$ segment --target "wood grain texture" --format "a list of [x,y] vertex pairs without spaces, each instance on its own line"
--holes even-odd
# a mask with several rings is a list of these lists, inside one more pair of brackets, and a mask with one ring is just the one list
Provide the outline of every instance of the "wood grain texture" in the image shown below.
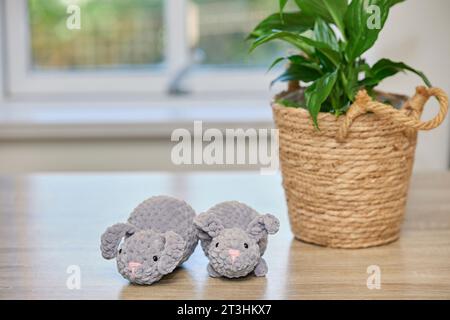
[[[332,249],[306,244],[293,239],[287,220],[286,206],[279,176],[261,176],[256,172],[165,174],[147,173],[125,174],[118,173],[104,174],[41,174],[18,176],[0,176],[0,299],[234,299],[450,299],[450,172],[413,176],[406,217],[400,240],[386,246],[356,250]],[[237,280],[215,279],[208,277],[206,270],[207,261],[199,247],[189,261],[154,286],[132,286],[117,273],[115,262],[102,259],[99,250],[99,238],[104,229],[113,223],[125,220],[130,212],[140,201],[153,194],[169,194],[184,198],[200,213],[219,201],[236,199],[247,203],[259,211],[273,213],[280,218],[282,225],[279,233],[271,237],[265,257],[270,268],[266,278],[249,277]],[[66,268],[74,264],[81,268],[81,290],[69,290],[66,285],[67,277]],[[366,285],[369,265],[378,265],[381,270],[381,290],[369,290]]]

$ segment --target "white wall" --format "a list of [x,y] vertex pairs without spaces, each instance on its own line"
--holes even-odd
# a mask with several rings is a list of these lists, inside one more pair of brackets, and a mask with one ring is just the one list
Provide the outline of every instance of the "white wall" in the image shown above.
[[[440,87],[449,93],[450,89],[449,73],[450,69],[450,45],[449,38],[450,22],[449,18],[450,10],[450,0],[408,0],[393,8],[391,14],[378,42],[368,55],[369,61],[373,62],[383,57],[404,62],[424,72],[428,77],[434,86]],[[448,116],[446,122],[438,128],[430,132],[422,132],[419,136],[419,142],[416,157],[416,171],[449,169],[450,141],[450,127]],[[385,81],[381,86],[381,90],[403,93],[410,95],[414,93],[415,86],[422,84],[420,78],[409,73]],[[433,98],[425,108],[424,119],[431,119],[436,113],[438,109],[438,104]]]

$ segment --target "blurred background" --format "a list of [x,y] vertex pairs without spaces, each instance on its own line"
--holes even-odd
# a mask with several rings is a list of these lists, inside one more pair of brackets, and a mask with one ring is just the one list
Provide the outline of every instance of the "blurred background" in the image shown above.
[[[245,37],[261,19],[277,10],[279,1],[273,0],[0,0],[0,171],[4,173],[54,171],[83,171],[202,170],[255,169],[250,166],[192,167],[175,167],[170,160],[170,151],[174,144],[170,140],[170,134],[176,128],[192,129],[194,120],[202,120],[205,127],[223,128],[269,128],[273,127],[269,103],[272,96],[282,89],[282,85],[269,89],[269,83],[280,70],[265,73],[274,58],[286,52],[285,45],[273,42],[249,55]],[[405,62],[425,72],[433,84],[450,92],[449,67],[450,48],[448,39],[450,2],[446,0],[408,0],[394,8],[378,43],[366,56],[371,63],[383,57]],[[450,129],[448,120],[435,131],[420,134],[415,171],[448,170],[450,162]],[[410,95],[421,82],[416,76],[402,74],[383,83],[381,89]],[[80,10],[80,28],[68,28],[68,20],[75,13],[73,5]],[[431,118],[437,110],[437,103],[431,100],[423,117]]]

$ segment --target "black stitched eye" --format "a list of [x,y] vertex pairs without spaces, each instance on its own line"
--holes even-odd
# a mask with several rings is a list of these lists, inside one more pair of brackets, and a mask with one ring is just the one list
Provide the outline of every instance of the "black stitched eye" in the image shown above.
[[121,254],[122,253],[122,249],[119,249],[118,253]]
[[153,259],[155,262],[158,261],[158,257],[157,256],[153,256]]
[[248,249],[248,244],[246,243],[244,243],[244,248]]
[[219,245],[218,241],[215,246],[217,248]]

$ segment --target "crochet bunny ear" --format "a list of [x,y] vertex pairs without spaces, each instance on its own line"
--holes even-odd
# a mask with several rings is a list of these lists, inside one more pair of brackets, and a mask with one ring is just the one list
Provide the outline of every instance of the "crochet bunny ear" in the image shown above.
[[106,259],[111,259],[116,257],[119,244],[123,237],[131,235],[136,231],[135,227],[133,225],[126,223],[117,223],[112,226],[108,227],[101,237],[101,247],[102,256]]
[[265,234],[274,234],[278,232],[280,223],[278,219],[274,216],[270,214],[264,214],[266,215],[261,215],[253,219],[248,225],[247,230],[248,234],[258,242]]
[[173,271],[177,266],[181,260],[186,247],[186,243],[182,237],[178,234],[172,231],[168,231],[163,234],[165,243],[164,248],[162,254],[158,263],[158,270],[161,274],[165,275]]
[[198,236],[202,237],[202,232],[207,234],[208,235],[213,238],[219,235],[219,234],[224,228],[222,224],[219,219],[212,214],[210,213],[204,212],[206,213],[202,213],[195,218],[194,221],[195,226],[200,230],[200,235]]

